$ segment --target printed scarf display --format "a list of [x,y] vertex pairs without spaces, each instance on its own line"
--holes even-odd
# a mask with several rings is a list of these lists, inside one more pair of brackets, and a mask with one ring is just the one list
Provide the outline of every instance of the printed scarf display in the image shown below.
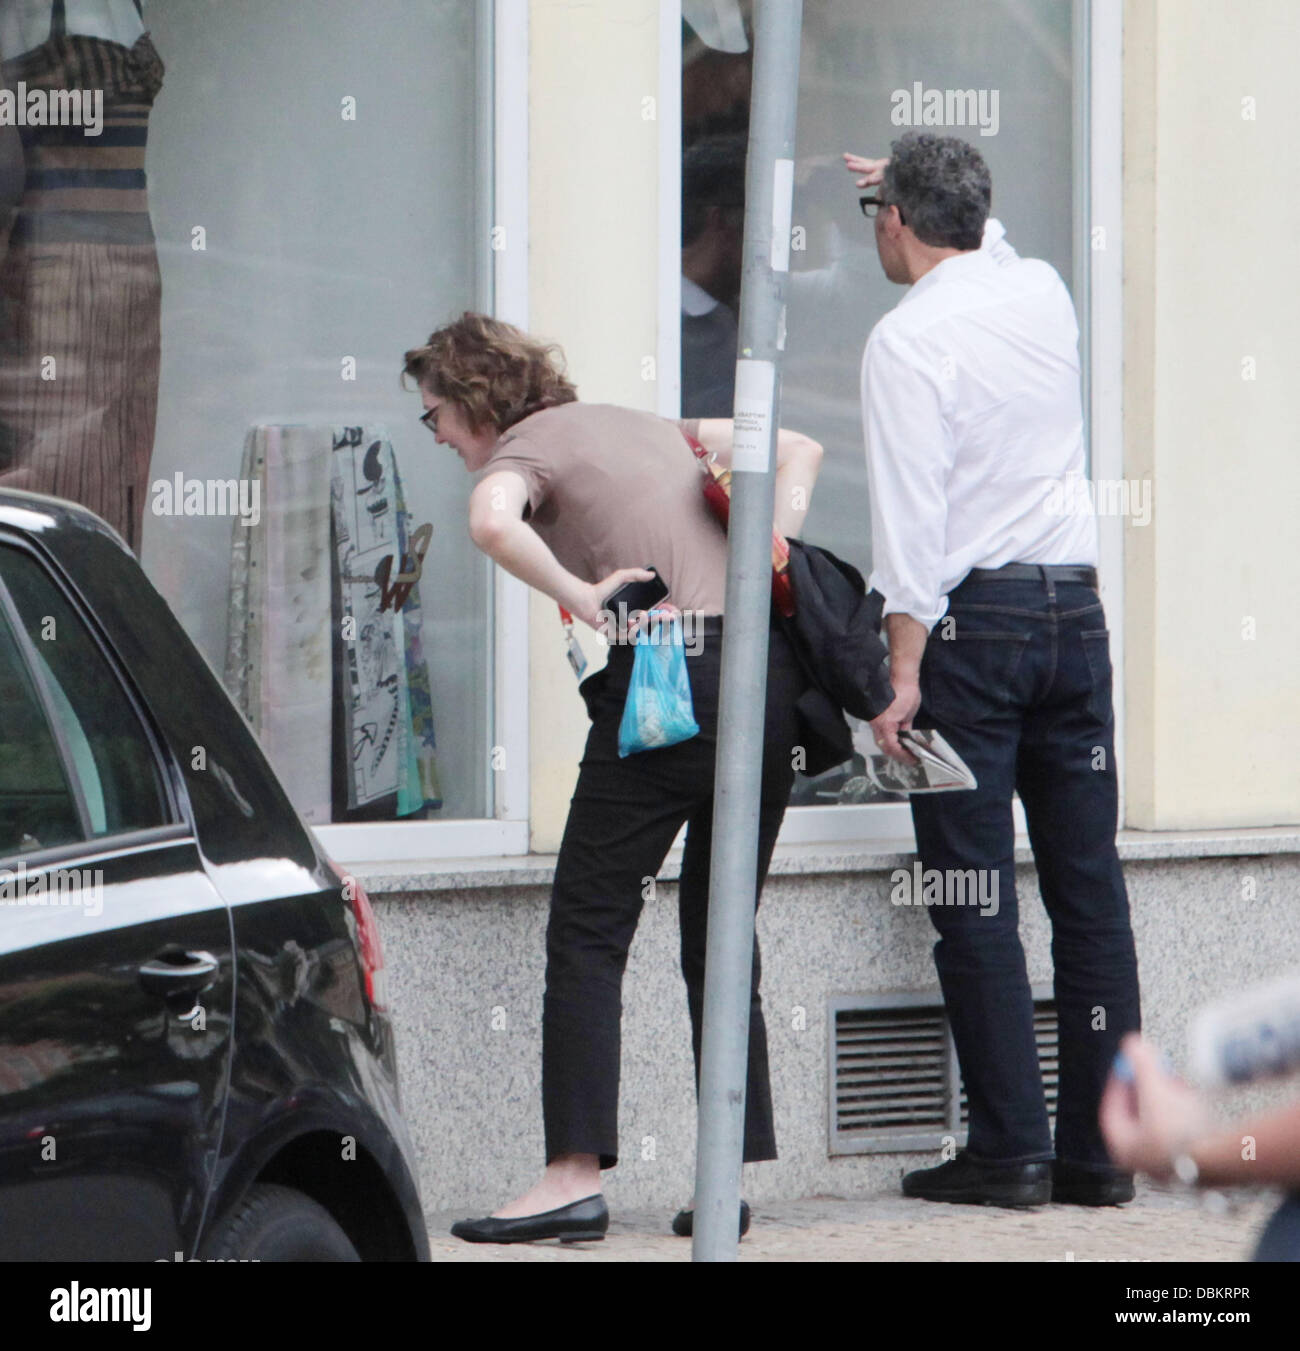
[[355,427],[335,429],[331,496],[341,594],[345,688],[338,692],[344,703],[350,758],[347,805],[351,809],[395,793],[399,817],[442,803],[435,759],[435,741],[428,669],[423,657],[418,583],[430,531],[427,525],[413,534],[392,447],[386,437],[372,437]]
[[[300,814],[312,825],[331,822],[331,722],[336,700],[342,700],[347,741],[337,752],[345,755],[348,810],[395,795],[397,817],[441,805],[429,675],[423,652],[418,578],[431,527],[411,528],[392,447],[383,428],[280,426],[252,427],[245,443],[241,477],[259,483],[262,518],[254,528],[234,523],[225,682]],[[341,634],[342,670],[334,670],[333,635]],[[342,612],[331,609],[331,580],[337,583]]]

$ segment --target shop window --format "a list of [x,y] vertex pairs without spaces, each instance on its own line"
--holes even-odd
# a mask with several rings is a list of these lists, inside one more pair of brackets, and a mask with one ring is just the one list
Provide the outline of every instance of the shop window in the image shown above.
[[[820,0],[804,5],[797,116],[795,184],[781,422],[821,440],[827,452],[803,534],[870,573],[870,513],[860,410],[859,375],[862,351],[873,324],[900,300],[904,291],[884,278],[876,255],[872,226],[859,211],[857,189],[841,158],[844,150],[871,157],[887,155],[890,141],[912,128],[968,138],[987,160],[993,180],[993,213],[1005,227],[1007,241],[1023,256],[1046,259],[1073,286],[1078,212],[1074,6],[1064,0],[1027,0],[1014,6],[971,5],[962,0]],[[746,148],[752,73],[752,5],[749,0],[688,0],[683,4],[682,59],[683,210],[681,380],[683,416],[732,416]],[[861,756],[815,779],[797,778],[792,806],[903,801],[875,789]],[[870,747],[870,730],[859,724],[854,741]],[[1081,315],[1087,298],[1074,294]]]
[[424,820],[491,816],[491,572],[463,528],[469,482],[459,462],[418,427],[419,397],[398,386],[402,353],[464,308],[487,308],[482,138],[483,8],[454,1],[359,6],[349,0],[36,2],[0,13],[0,51],[6,80],[38,98],[60,89],[58,116],[0,129],[0,482],[79,501],[109,522],[135,551],[248,716],[291,797],[309,822]]

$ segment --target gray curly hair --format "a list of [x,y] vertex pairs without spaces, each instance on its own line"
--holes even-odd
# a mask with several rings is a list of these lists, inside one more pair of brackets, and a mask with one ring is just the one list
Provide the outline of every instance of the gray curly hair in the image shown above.
[[885,202],[899,206],[905,222],[921,242],[932,246],[971,250],[979,248],[991,204],[991,179],[985,160],[975,148],[959,138],[912,132],[893,142],[882,182]]

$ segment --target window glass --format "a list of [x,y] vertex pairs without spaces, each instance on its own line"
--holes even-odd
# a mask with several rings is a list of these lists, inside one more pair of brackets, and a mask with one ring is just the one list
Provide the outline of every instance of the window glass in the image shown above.
[[492,567],[466,536],[469,477],[457,456],[419,425],[420,395],[400,385],[403,353],[466,309],[490,309],[489,133],[479,72],[488,4],[458,0],[156,0],[126,3],[67,6],[68,43],[50,40],[50,5],[0,17],[0,55],[9,81],[69,91],[63,122],[0,131],[0,473],[9,483],[77,501],[106,519],[127,541],[245,714],[294,804],[309,822],[491,817]]
[[[886,280],[876,254],[872,222],[861,215],[855,178],[843,168],[842,152],[887,156],[890,142],[912,129],[965,138],[983,154],[993,179],[993,211],[1019,255],[1049,261],[1073,292],[1074,186],[1074,44],[1069,0],[1019,0],[1013,5],[971,4],[966,0],[818,0],[803,7],[794,199],[781,422],[818,438],[827,450],[803,535],[871,573],[870,509],[861,422],[859,379],[862,352],[873,325],[902,299],[905,289]],[[684,415],[731,417],[740,273],[740,229],[752,66],[752,5],[746,0],[694,4],[683,6],[683,235],[682,402]],[[821,805],[882,799],[866,777],[861,759],[816,780],[798,778],[791,802]]]
[[12,857],[83,840],[76,803],[64,772],[58,749],[36,690],[3,607],[0,607],[0,856]]
[[61,592],[38,562],[19,550],[0,550],[0,574],[32,644],[57,726],[81,789],[92,836],[96,837],[168,824],[169,816],[152,747],[114,671]]

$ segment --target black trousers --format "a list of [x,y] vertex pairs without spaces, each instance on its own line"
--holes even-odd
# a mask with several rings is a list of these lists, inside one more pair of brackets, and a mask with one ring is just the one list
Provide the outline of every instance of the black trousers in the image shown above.
[[[658,869],[683,823],[687,831],[679,888],[681,963],[686,983],[698,1088],[700,1057],[721,644],[720,621],[715,621],[686,654],[699,735],[676,745],[618,758],[618,731],[635,654],[632,644],[612,646],[607,666],[582,684],[592,722],[556,866],[547,936],[546,986],[543,1009],[543,1105],[547,1163],[563,1153],[597,1153],[602,1168],[613,1168],[618,1156],[621,988],[630,942]],[[792,749],[797,739],[795,704],[805,682],[787,638],[774,627],[770,637],[759,836],[758,885],[760,892],[793,782]],[[765,1029],[759,989],[760,959],[757,938],[754,947],[745,1126],[744,1160],[755,1161],[776,1158]]]

